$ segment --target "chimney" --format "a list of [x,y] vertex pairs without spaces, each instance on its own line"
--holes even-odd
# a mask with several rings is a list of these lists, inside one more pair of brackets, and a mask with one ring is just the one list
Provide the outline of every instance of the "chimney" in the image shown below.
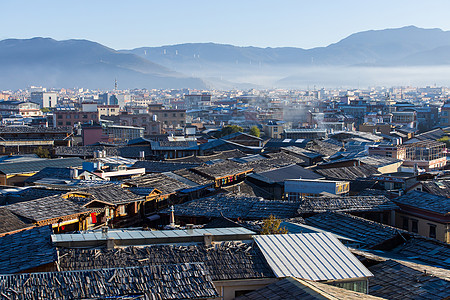
[[109,230],[108,226],[103,226],[102,229],[102,238],[107,238],[108,236],[108,228]]
[[174,227],[175,227],[175,223],[174,210],[174,206],[172,205],[170,209],[170,222],[169,226]]
[[193,234],[193,224],[186,224],[187,233],[189,234]]
[[74,168],[71,168],[70,171],[70,175],[71,179],[77,179],[78,175],[79,177],[78,169]]
[[204,239],[205,246],[207,246],[207,247],[212,245],[213,235],[210,233],[206,233],[203,235]]
[[113,238],[108,238],[107,241],[107,249],[110,250],[115,248],[115,242]]

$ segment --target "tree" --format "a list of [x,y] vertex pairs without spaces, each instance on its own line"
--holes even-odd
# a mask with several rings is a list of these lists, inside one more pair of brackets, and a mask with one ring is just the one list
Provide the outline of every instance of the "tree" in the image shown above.
[[50,153],[48,149],[44,148],[41,146],[40,146],[33,152],[41,158],[50,158]]
[[441,138],[436,141],[443,142],[445,143],[447,148],[450,148],[450,140],[448,136],[445,136]]
[[270,215],[268,219],[264,219],[260,234],[264,235],[273,234],[284,234],[288,233],[288,231],[285,227],[281,227],[280,228],[281,220],[272,215]]
[[258,127],[256,126],[252,126],[250,129],[250,130],[249,134],[256,137],[260,137],[260,131]]
[[238,132],[243,132],[243,128],[237,125],[228,125],[224,127],[215,135],[218,138],[229,135],[230,134]]

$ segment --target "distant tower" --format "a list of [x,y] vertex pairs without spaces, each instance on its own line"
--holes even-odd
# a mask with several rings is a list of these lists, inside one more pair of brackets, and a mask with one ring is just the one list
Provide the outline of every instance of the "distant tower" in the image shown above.
[[117,91],[118,86],[117,79],[115,79],[114,90]]

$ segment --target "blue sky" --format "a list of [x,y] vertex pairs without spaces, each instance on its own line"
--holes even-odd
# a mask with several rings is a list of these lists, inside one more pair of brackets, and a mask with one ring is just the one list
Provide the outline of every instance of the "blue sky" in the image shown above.
[[223,1],[207,0],[130,0],[126,1],[102,0],[79,1],[65,0],[42,1],[30,0],[1,0],[0,5],[2,16],[2,28],[0,32],[0,39],[12,38],[49,37],[59,40],[74,38],[80,38],[95,41],[115,49],[129,49],[144,46],[156,46],[192,42],[211,42],[231,44],[241,46],[276,47],[287,46],[309,48],[328,45],[356,32],[373,29],[395,28],[411,25],[426,28],[439,28],[450,31],[450,1],[384,0],[311,0],[307,1],[271,0],[227,0]]

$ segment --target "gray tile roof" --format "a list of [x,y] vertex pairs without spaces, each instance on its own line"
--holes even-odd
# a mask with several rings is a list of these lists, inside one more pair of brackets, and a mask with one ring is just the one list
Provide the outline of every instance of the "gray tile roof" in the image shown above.
[[236,298],[236,300],[272,300],[276,299],[279,300],[283,299],[302,300],[314,300],[335,299],[358,300],[379,300],[384,299],[377,297],[352,291],[327,284],[306,280],[299,279],[291,277],[288,277],[274,283]]
[[406,205],[434,212],[441,214],[450,214],[450,198],[435,195],[424,192],[416,191],[412,191],[396,198],[392,200],[399,205]]
[[161,194],[170,194],[174,193],[179,190],[180,190],[192,187],[175,179],[160,173],[156,173],[154,174],[150,174],[131,179],[124,181],[125,184],[129,186],[150,188],[157,189],[163,193]]
[[216,179],[228,176],[230,176],[245,172],[250,172],[253,168],[247,164],[242,164],[232,161],[226,161],[218,163],[211,165],[203,166],[192,168],[192,170],[201,175]]
[[399,208],[392,201],[383,196],[345,196],[341,197],[305,197],[301,203],[298,210],[298,214],[316,213],[333,211],[340,212],[348,212],[371,211],[389,211]]
[[310,226],[316,227],[344,237],[356,240],[362,243],[362,247],[367,248],[373,248],[388,240],[396,237],[400,233],[406,233],[405,231],[389,226],[362,218],[343,213],[330,212],[328,213],[321,213],[305,219],[305,223]]
[[[143,200],[144,197],[135,194],[125,189],[114,183],[97,186],[78,189],[74,192],[78,191],[92,195],[95,200],[101,201],[109,204],[116,205],[130,203]],[[86,199],[85,202],[86,203],[93,199]]]
[[3,207],[0,207],[0,235],[3,234],[10,232],[27,228],[34,227],[34,225],[25,219],[17,216],[7,209]]
[[249,162],[244,164],[249,168],[253,169],[253,172],[263,172],[272,170],[294,164],[299,164],[305,162],[299,158],[289,154],[282,152],[279,153],[275,153],[267,154],[268,158],[260,160]]
[[120,268],[63,272],[55,272],[7,275],[0,275],[0,292],[3,297],[13,300],[20,299],[129,299],[136,299],[140,295],[139,299],[196,299],[215,298],[219,296],[204,265],[200,263],[184,263],[176,265],[168,265]]
[[324,177],[310,170],[295,164],[290,165],[278,168],[268,171],[256,173],[249,175],[249,177],[265,182],[269,183],[282,182],[288,179],[300,179],[298,178],[307,179],[320,179]]
[[33,161],[24,162],[0,163],[0,172],[7,175],[26,173],[38,172],[47,167],[56,167],[60,168],[71,167],[80,167],[82,164],[82,159],[76,157],[74,158],[69,158],[49,159]]
[[450,181],[448,180],[435,180],[431,181],[419,181],[422,186],[424,191],[434,195],[450,198]]
[[35,222],[39,222],[56,218],[63,218],[71,216],[76,216],[90,211],[89,210],[74,202],[63,198],[59,195],[56,195],[29,201],[12,204],[5,206],[4,207],[16,214],[29,219]]
[[328,179],[343,180],[351,180],[349,181],[355,180],[359,178],[368,178],[374,174],[377,174],[378,172],[376,168],[370,165],[362,165],[358,166],[343,167],[337,168],[315,169],[315,171]]
[[[216,218],[223,216],[228,218],[235,219],[240,218],[254,220],[268,218],[271,214],[278,218],[287,218],[294,217],[297,213],[299,202],[275,200],[267,200],[257,197],[251,197],[243,195],[233,195],[219,194],[212,197],[197,199],[181,204],[175,205],[175,215],[180,216],[186,216]],[[168,213],[167,209],[162,212]]]
[[450,244],[449,244],[436,240],[418,236],[415,236],[407,241],[402,245],[393,250],[392,253],[396,254],[403,258],[408,259],[437,267],[448,269],[450,270]]
[[138,161],[131,167],[138,168],[145,168],[147,174],[148,173],[159,173],[168,172],[185,169],[189,169],[195,167],[197,167],[201,164],[199,163],[173,162],[161,161],[154,161],[147,160],[143,161]]
[[57,254],[56,249],[53,245],[51,239],[52,230],[50,226],[44,226],[42,227],[37,227],[27,230],[22,231],[17,233],[0,237],[0,274],[10,274],[25,271],[32,268],[57,261]]
[[163,245],[140,247],[117,248],[109,250],[105,249],[70,249],[60,248],[60,270],[96,269],[101,268],[109,268],[129,266],[145,266],[201,262],[205,264],[208,271],[214,281],[221,280],[229,280],[259,278],[273,278],[274,274],[266,262],[262,254],[256,245],[249,244],[238,242],[223,242],[219,243],[214,243],[212,247],[206,247],[202,244],[191,244],[186,246],[174,245]]
[[413,269],[396,261],[388,260],[368,268],[375,276],[369,279],[369,294],[380,297],[395,300],[424,299],[422,300],[446,299],[450,294],[450,281],[445,280],[440,278],[428,275],[424,272]]

